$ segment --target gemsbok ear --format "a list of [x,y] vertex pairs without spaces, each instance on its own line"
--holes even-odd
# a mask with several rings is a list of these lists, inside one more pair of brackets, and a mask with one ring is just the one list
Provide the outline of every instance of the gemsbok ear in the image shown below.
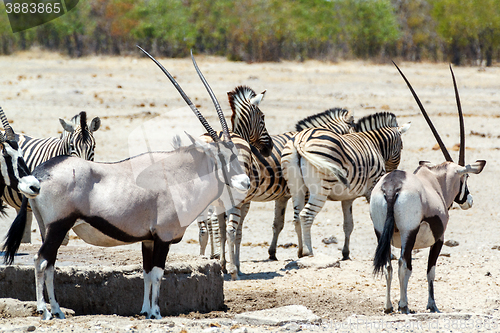
[[73,132],[75,129],[75,125],[72,123],[65,120],[61,118],[59,118],[59,120],[64,130],[68,132]]
[[411,125],[411,122],[409,122],[403,125],[398,127],[398,132],[399,130],[400,134],[402,134],[406,133],[409,129]]
[[435,166],[435,164],[434,164],[429,161],[419,161],[419,166],[425,166],[430,168]]
[[477,161],[471,164],[465,166],[458,170],[457,173],[461,175],[470,173],[477,174],[481,173],[486,163],[486,161],[484,160],[477,160]]
[[266,92],[266,90],[263,91],[263,92],[250,99],[250,103],[256,106],[259,106],[260,103],[263,99]]

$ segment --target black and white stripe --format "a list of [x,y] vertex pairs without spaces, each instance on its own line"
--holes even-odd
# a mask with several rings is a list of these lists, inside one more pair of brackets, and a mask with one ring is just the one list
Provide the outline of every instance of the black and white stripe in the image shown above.
[[[273,144],[271,154],[265,158],[255,147],[250,146],[250,153],[243,150],[242,161],[251,181],[251,186],[244,201],[237,207],[229,212],[228,231],[228,243],[230,259],[228,271],[235,280],[240,270],[239,257],[239,250],[241,243],[243,222],[251,201],[257,201],[264,202],[275,201],[275,216],[273,224],[273,239],[269,252],[271,258],[275,259],[276,246],[278,237],[284,225],[284,212],[290,195],[281,169],[281,154],[286,144],[297,132],[289,132],[278,135],[271,136]],[[301,121],[296,125],[305,127],[319,124],[339,133],[348,133],[354,131],[352,117],[348,111],[343,109],[330,109]],[[221,263],[225,265],[224,243],[225,237],[225,220],[220,216],[221,228]],[[217,230],[216,226],[212,226],[213,230]]]
[[[398,128],[395,114],[383,112],[367,116],[359,120],[355,125],[356,133],[340,135],[328,129],[320,128],[313,128],[304,130],[295,135],[287,144],[283,150],[282,159],[284,175],[294,202],[294,219],[299,242],[299,256],[312,255],[312,248],[310,236],[310,229],[315,217],[323,207],[326,200],[341,201],[344,215],[344,223],[345,243],[342,251],[344,260],[349,258],[349,241],[353,226],[352,211],[352,201],[358,197],[363,196],[369,198],[371,191],[378,180],[387,172],[397,168],[400,160],[402,145],[401,134],[408,130],[409,124]],[[306,248],[302,247],[304,241]],[[306,195],[309,196],[306,203]]]

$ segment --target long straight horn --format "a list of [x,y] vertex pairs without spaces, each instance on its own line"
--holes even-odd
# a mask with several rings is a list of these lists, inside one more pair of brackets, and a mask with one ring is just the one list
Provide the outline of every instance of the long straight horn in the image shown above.
[[136,46],[155,63],[163,72],[169,79],[185,101],[194,113],[198,118],[206,130],[214,141],[217,142],[219,141],[217,134],[213,129],[208,123],[207,121],[196,107],[185,93],[183,90],[173,77],[156,59],[138,45]]
[[454,86],[455,94],[457,105],[459,115],[460,131],[460,142],[459,157],[458,164],[461,166],[465,166],[465,129],[463,116],[461,104],[460,100],[457,86],[454,74],[450,63],[450,69],[452,76]]
[[2,108],[1,106],[0,108],[0,118],[2,122],[5,132],[6,135],[5,136],[7,140],[15,140],[15,134],[6,117]]
[[228,127],[223,112],[219,103],[209,84],[208,83],[205,78],[198,66],[195,60],[191,49],[191,55],[192,61],[197,72],[199,76],[211,98],[213,102],[219,117],[222,128],[224,135],[226,141],[231,141],[230,138]]
[[446,161],[453,162],[453,160],[450,155],[439,135],[423,106],[420,100],[409,82],[405,76],[393,60],[393,63],[405,81],[410,90],[420,109],[433,134],[437,141],[437,142],[441,149],[446,160]]

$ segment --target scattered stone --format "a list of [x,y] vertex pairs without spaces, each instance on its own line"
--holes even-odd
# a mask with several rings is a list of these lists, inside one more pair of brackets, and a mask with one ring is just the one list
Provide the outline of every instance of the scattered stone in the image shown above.
[[290,323],[283,326],[282,330],[290,332],[297,332],[302,330],[300,325],[294,322],[295,323]]
[[455,247],[459,245],[459,243],[457,241],[453,240],[448,240],[443,244],[449,247]]
[[450,253],[442,253],[438,256],[446,257],[450,257],[451,256]]
[[332,244],[338,244],[338,241],[336,237],[334,236],[330,236],[330,237],[322,239],[322,242],[327,245]]
[[283,307],[243,313],[235,315],[235,320],[242,324],[255,325],[282,326],[288,323],[317,323],[321,322],[321,318],[315,315],[312,311],[301,305],[291,305]]
[[499,250],[500,250],[500,245],[495,245],[490,249],[496,250],[494,249]]
[[285,267],[285,269],[295,269],[310,268],[323,269],[331,267],[340,268],[340,262],[334,258],[323,254],[317,254],[313,256],[304,257],[294,261],[289,262]]

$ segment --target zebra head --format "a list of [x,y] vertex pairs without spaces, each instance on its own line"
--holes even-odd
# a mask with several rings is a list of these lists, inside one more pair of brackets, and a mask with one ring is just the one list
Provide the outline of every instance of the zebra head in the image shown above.
[[392,113],[386,112],[380,112],[378,113],[372,114],[359,119],[355,126],[356,132],[369,132],[376,138],[379,143],[383,157],[385,161],[386,173],[395,170],[399,166],[401,155],[401,151],[403,148],[403,143],[401,135],[407,132],[411,124],[410,122],[398,127],[396,116]]
[[232,131],[245,139],[245,140],[258,149],[263,156],[268,157],[272,151],[273,143],[269,134],[266,128],[264,118],[266,118],[258,106],[264,97],[265,91],[257,95],[252,89],[247,86],[237,86],[234,90],[227,93],[232,112],[231,120],[232,124]]
[[0,171],[1,173],[0,182],[3,181],[4,185],[9,186],[17,190],[28,198],[34,198],[40,193],[40,183],[31,173],[24,160],[22,151],[15,138],[15,134],[7,119],[1,107],[0,108],[0,118],[6,133],[4,134],[0,132]]
[[100,118],[96,117],[91,121],[90,126],[87,125],[86,112],[82,111],[71,119],[71,121],[67,121],[63,119],[59,119],[64,131],[61,136],[61,139],[64,140],[67,145],[67,155],[83,158],[92,161],[94,160],[95,140],[92,134],[100,128]]

